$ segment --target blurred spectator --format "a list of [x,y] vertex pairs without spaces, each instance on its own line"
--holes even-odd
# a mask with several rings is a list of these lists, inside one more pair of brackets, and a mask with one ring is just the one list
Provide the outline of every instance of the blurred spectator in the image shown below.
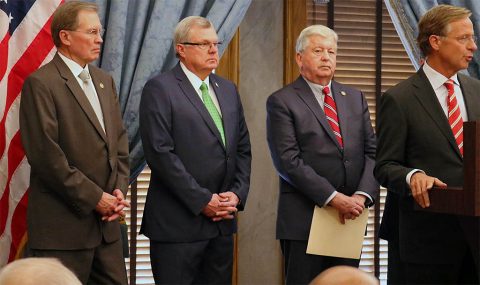
[[5,266],[0,272],[0,285],[36,285],[40,284],[57,285],[81,285],[81,283],[77,277],[66,267],[58,260],[53,258],[25,258],[13,262]]
[[324,271],[315,278],[309,285],[371,285],[379,285],[379,281],[372,275],[365,272],[357,268],[349,266],[335,266]]

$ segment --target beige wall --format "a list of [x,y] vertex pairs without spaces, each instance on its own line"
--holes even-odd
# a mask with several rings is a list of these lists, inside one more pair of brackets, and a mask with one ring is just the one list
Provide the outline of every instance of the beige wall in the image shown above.
[[278,178],[274,170],[266,141],[266,116],[265,103],[268,96],[283,86],[283,1],[275,0],[253,0],[251,5],[240,27],[240,77],[239,90],[241,95],[251,139],[253,159],[252,164],[252,178],[250,191],[245,211],[239,215],[238,249],[238,284],[281,284],[282,278],[281,265],[282,259],[279,245],[275,237],[275,227],[278,192]]

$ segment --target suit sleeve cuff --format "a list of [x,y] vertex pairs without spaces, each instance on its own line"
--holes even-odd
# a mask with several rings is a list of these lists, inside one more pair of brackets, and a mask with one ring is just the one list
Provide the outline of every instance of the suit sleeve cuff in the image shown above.
[[338,192],[336,191],[334,191],[327,199],[323,205],[323,206],[327,206],[330,202],[335,196]]
[[426,173],[422,170],[418,169],[414,169],[408,173],[406,177],[406,182],[410,189],[410,187],[411,177],[417,172],[419,172]]

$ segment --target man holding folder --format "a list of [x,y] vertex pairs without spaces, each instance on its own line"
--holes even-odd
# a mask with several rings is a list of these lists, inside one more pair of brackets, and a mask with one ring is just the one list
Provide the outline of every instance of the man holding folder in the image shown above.
[[336,66],[337,44],[338,36],[333,30],[321,25],[314,25],[302,30],[296,45],[296,59],[301,75],[294,82],[271,95],[267,102],[267,137],[273,161],[280,177],[280,191],[277,222],[277,237],[280,241],[285,260],[285,278],[287,284],[307,284],[323,270],[338,265],[358,266],[360,260],[307,254],[306,249],[315,206],[331,206],[336,209],[341,223],[360,216],[366,206],[372,205],[377,194],[378,185],[373,176],[373,169],[375,161],[375,137],[371,124],[367,103],[361,91],[346,86],[332,80]]

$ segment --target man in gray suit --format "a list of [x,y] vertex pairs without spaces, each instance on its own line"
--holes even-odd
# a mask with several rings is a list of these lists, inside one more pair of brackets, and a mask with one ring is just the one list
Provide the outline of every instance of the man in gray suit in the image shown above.
[[150,79],[144,88],[140,106],[140,130],[146,158],[152,172],[141,230],[150,240],[152,268],[156,284],[230,284],[232,279],[233,249],[233,235],[236,231],[235,211],[244,209],[249,188],[251,159],[249,136],[239,95],[234,84],[212,73],[218,65],[218,51],[219,39],[211,22],[202,17],[192,16],[182,20],[175,29],[174,42],[177,55],[180,61],[172,70]]
[[118,217],[124,215],[123,208],[130,205],[124,198],[127,191],[129,174],[127,137],[121,117],[113,79],[108,74],[89,64],[99,57],[102,40],[102,28],[95,4],[71,1],[60,6],[54,13],[51,26],[53,40],[58,50],[53,60],[29,76],[24,83],[20,111],[20,129],[25,152],[31,167],[30,187],[27,214],[29,245],[35,257],[55,257],[74,272],[84,284],[127,284]]
[[280,241],[285,260],[285,275],[287,284],[307,284],[323,270],[336,265],[358,266],[359,260],[305,254],[314,207],[332,206],[338,210],[339,218],[342,223],[347,219],[354,219],[360,215],[366,206],[372,205],[378,191],[378,185],[373,176],[375,153],[375,138],[371,124],[367,103],[361,92],[332,80],[336,66],[337,44],[338,35],[332,30],[322,25],[314,25],[302,30],[296,45],[296,61],[299,67],[301,76],[295,81],[271,95],[267,101],[267,136],[272,158],[280,177],[280,191],[277,222],[277,237]]
[[464,234],[478,232],[478,219],[416,210],[415,203],[423,208],[429,207],[430,203],[428,191],[434,186],[450,186],[455,187],[463,185],[463,122],[468,120],[473,121],[480,119],[480,81],[457,72],[467,68],[477,48],[473,25],[470,19],[471,12],[464,8],[447,5],[439,5],[428,11],[420,20],[417,41],[426,61],[416,74],[388,90],[382,97],[378,117],[378,148],[375,175],[379,182],[388,189],[385,209],[380,230],[380,237],[389,241],[388,284],[478,284],[478,261],[475,270],[472,252],[478,257],[478,237]]

